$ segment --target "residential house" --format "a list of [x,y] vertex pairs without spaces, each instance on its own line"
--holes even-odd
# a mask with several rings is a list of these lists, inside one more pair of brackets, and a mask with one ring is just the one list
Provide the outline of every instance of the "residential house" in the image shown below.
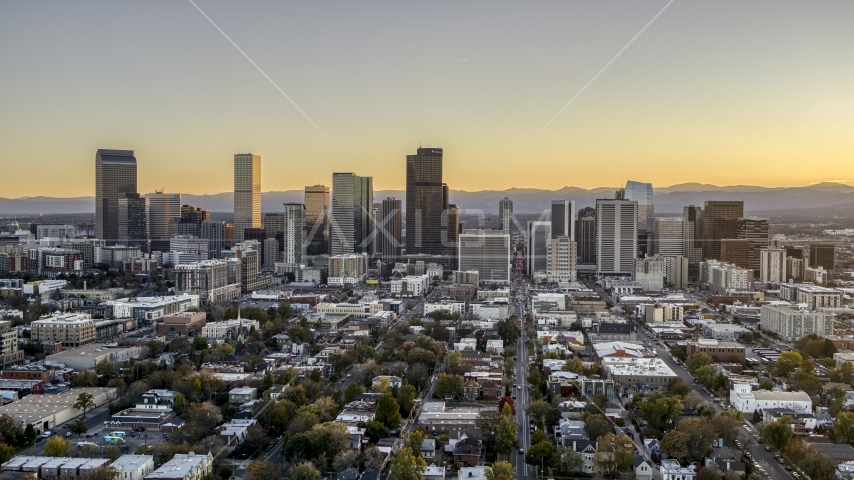
[[434,464],[429,464],[426,468],[421,477],[425,480],[445,480],[445,470],[442,466],[438,466]]
[[421,452],[421,456],[425,461],[429,462],[433,461],[436,457],[437,450],[436,443],[436,439],[426,439],[422,441]]
[[639,456],[637,456],[633,464],[635,475],[636,480],[653,480],[653,468],[652,463]]
[[213,458],[211,454],[202,455],[198,455],[191,451],[189,454],[177,454],[169,461],[164,464],[159,468],[145,477],[146,480],[199,480],[212,473],[212,464]]
[[235,388],[229,391],[229,403],[236,404],[242,404],[246,402],[257,398],[257,389],[250,387],[242,387],[238,388]]
[[[473,437],[467,437],[460,441],[456,442],[453,452],[454,462],[458,463],[465,466],[472,467],[478,465],[482,462],[483,450],[483,445],[481,441]],[[460,473],[462,476],[462,471]]]
[[359,472],[353,467],[349,467],[337,475],[337,480],[358,480],[359,476]]
[[678,461],[673,459],[667,459],[661,461],[660,469],[662,480],[694,480],[696,477],[696,466],[692,464],[686,467],[682,467]]
[[150,455],[139,455],[127,454],[121,456],[110,465],[115,471],[117,480],[143,480],[145,476],[154,471],[155,466],[154,461],[154,457]]

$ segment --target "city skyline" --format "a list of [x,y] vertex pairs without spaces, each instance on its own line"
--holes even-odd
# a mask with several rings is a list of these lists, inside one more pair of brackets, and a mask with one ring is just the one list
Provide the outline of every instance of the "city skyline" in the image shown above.
[[[333,172],[355,170],[374,177],[376,190],[400,189],[406,181],[398,159],[418,144],[446,149],[444,181],[460,191],[499,190],[514,187],[555,189],[568,185],[589,188],[623,184],[628,177],[662,186],[698,181],[720,185],[799,186],[829,181],[854,182],[854,144],[847,131],[854,118],[852,43],[846,24],[854,6],[845,3],[701,4],[631,3],[612,5],[512,5],[483,9],[478,5],[343,6],[337,11],[321,5],[261,5],[251,11],[237,5],[198,2],[198,6],[301,110],[295,108],[189,3],[164,4],[161,10],[126,3],[105,9],[95,4],[56,5],[50,11],[31,4],[5,4],[0,39],[8,48],[0,52],[0,106],[0,163],[25,158],[45,175],[4,186],[3,197],[88,195],[92,185],[91,152],[99,148],[133,149],[139,161],[139,192],[159,190],[196,194],[230,191],[232,152],[252,152],[264,158],[265,191],[295,190],[328,180]],[[410,75],[426,61],[432,75]],[[420,35],[441,24],[442,35]],[[567,110],[555,116],[580,91]],[[135,18],[130,26],[118,19]]]

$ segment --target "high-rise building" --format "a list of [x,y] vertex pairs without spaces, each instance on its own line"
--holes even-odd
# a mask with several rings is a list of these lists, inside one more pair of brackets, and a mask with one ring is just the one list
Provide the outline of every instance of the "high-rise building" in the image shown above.
[[372,177],[361,177],[352,173],[333,173],[332,210],[332,219],[330,245],[330,254],[339,255],[353,253],[369,253],[371,240],[370,235],[373,229],[371,216],[373,201]]
[[121,194],[137,193],[137,165],[133,150],[120,150],[98,149],[96,153],[95,166],[96,170],[95,215],[95,234],[97,238],[104,240],[110,245],[115,244],[118,239],[118,201]]
[[786,251],[782,249],[774,249],[769,248],[760,250],[760,263],[759,278],[761,282],[780,283],[787,281],[786,268]]
[[746,239],[736,239],[726,238],[720,240],[721,251],[719,259],[723,262],[732,264],[745,269],[750,269],[750,242]]
[[760,268],[760,250],[768,248],[769,244],[768,222],[768,218],[746,217],[738,218],[737,239],[745,239],[749,241],[749,257],[750,259],[748,268],[754,269],[754,275],[758,276]]
[[[182,200],[182,194],[170,194],[160,191],[156,191],[145,195],[148,236],[149,241],[161,240],[170,238],[171,234],[172,219],[180,219]],[[152,251],[160,249],[152,247]]]
[[265,213],[262,217],[262,226],[265,230],[268,238],[276,238],[276,233],[283,233],[285,230],[285,213]]
[[667,256],[671,256],[684,255],[684,246],[685,248],[684,235],[685,231],[682,217],[663,217],[661,218],[656,218],[654,224],[654,244],[655,254]]
[[553,282],[572,282],[577,280],[577,244],[571,240],[568,236],[561,236],[556,238],[551,238],[548,240],[547,273],[548,281]]
[[569,237],[573,243],[576,239],[576,233],[575,229],[576,225],[575,219],[576,215],[575,204],[575,200],[552,200],[551,205],[551,239],[563,236]]
[[548,245],[551,238],[551,222],[545,221],[529,221],[527,224],[527,239],[526,266],[528,275],[532,276],[537,272],[546,272],[548,265]]
[[309,255],[329,254],[329,241],[330,191],[329,187],[321,185],[305,186],[305,204],[306,210],[305,214],[307,251]]
[[303,263],[303,258],[305,254],[304,232],[305,228],[305,213],[306,209],[304,205],[299,203],[285,203],[284,226],[283,263],[298,264]]
[[460,210],[455,204],[448,204],[445,214],[444,236],[443,240],[447,252],[449,252],[448,268],[453,269],[457,268],[459,236],[462,229],[460,221]]
[[831,271],[835,269],[835,244],[815,243],[810,245],[809,253],[810,251],[809,259],[810,265],[814,268],[821,267],[826,270]]
[[651,257],[636,259],[634,268],[633,277],[634,281],[640,283],[644,291],[655,291],[663,289],[667,274],[665,257],[657,255]]
[[489,283],[510,283],[511,275],[510,248],[510,236],[499,231],[481,230],[469,230],[459,235],[459,270],[466,271],[479,271],[479,281]]
[[683,240],[684,244],[683,249],[684,254],[688,259],[691,264],[699,264],[703,259],[703,212],[701,207],[690,205],[683,208]]
[[117,233],[118,243],[123,245],[137,247],[145,245],[146,241],[147,222],[146,217],[146,200],[137,193],[126,193],[120,195],[118,199],[118,228]]
[[721,259],[721,239],[737,239],[738,219],[744,217],[744,206],[743,201],[706,201],[703,213],[703,259]]
[[596,240],[597,275],[629,275],[633,273],[638,241],[637,226],[638,203],[634,201],[615,199],[597,199],[596,204],[596,223],[597,227]]
[[226,223],[221,221],[206,220],[202,222],[200,230],[200,238],[207,239],[210,250],[210,258],[221,258],[221,253],[226,248]]
[[669,285],[676,289],[683,289],[687,288],[688,282],[688,271],[689,261],[687,257],[679,255],[675,256],[667,256],[663,257],[665,261],[666,275],[666,280]]
[[439,148],[424,148],[418,147],[416,155],[406,155],[406,231],[405,242],[407,255],[418,254],[441,255],[446,249],[442,242],[441,230],[446,196],[442,179],[443,173],[443,150]]
[[234,154],[234,216],[235,242],[241,242],[244,238],[243,232],[245,228],[261,228],[261,156],[250,154]]
[[382,209],[378,223],[378,240],[382,245],[381,249],[382,255],[382,261],[394,263],[400,258],[402,246],[402,202],[392,197],[389,197],[382,201]]
[[506,234],[510,234],[511,232],[513,220],[513,202],[507,196],[499,202],[499,218],[501,231]]
[[210,219],[210,212],[190,205],[182,205],[180,211],[180,218],[173,218],[170,230],[171,235],[185,235],[200,236],[202,222]]
[[595,245],[596,237],[596,228],[595,209],[590,207],[580,210],[576,224],[576,238],[578,246],[579,262],[580,265],[596,265],[596,249]]
[[655,216],[653,198],[653,184],[637,182],[631,180],[626,183],[622,199],[630,201],[636,201],[638,205],[637,223],[638,245],[638,253],[640,257],[646,254],[652,254],[654,247],[650,245],[654,230],[654,220]]

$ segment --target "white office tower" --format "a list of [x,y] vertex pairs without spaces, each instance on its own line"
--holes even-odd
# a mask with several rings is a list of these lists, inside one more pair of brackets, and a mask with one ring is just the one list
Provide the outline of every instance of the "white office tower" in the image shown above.
[[571,240],[568,236],[561,236],[549,240],[547,268],[547,276],[549,282],[572,282],[577,280],[577,244]]
[[618,199],[598,199],[596,203],[597,232],[596,233],[597,275],[631,275],[634,271],[634,263],[637,250],[637,224],[638,206],[637,202]]
[[305,205],[298,203],[285,203],[284,228],[283,263],[298,264],[303,263],[303,258],[305,254],[306,243],[303,238],[305,226]]
[[664,288],[664,284],[667,274],[666,262],[664,257],[656,255],[656,256],[635,260],[634,281],[640,283],[644,291],[658,291]]
[[687,257],[679,255],[681,256],[667,256],[663,257],[665,261],[666,275],[666,283],[676,289],[685,289],[688,285],[688,271],[689,261]]
[[333,178],[330,251],[331,255],[338,255],[356,253],[371,253],[371,234],[373,230],[373,221],[372,217],[373,199],[372,177],[361,177],[352,173],[333,173]]
[[481,230],[471,230],[459,235],[458,253],[459,265],[459,271],[479,271],[479,281],[485,283],[497,283],[506,284],[511,282],[511,269],[510,236],[499,231]]
[[787,280],[786,269],[786,250],[782,249],[760,249],[760,273],[759,277],[761,282],[776,283],[782,283]]
[[249,154],[234,154],[234,242],[242,242],[244,238],[243,229],[248,228],[261,228],[261,156]]
[[702,249],[703,229],[703,209],[698,206],[690,205],[683,208],[683,253],[691,264],[697,264],[703,261]]
[[655,254],[669,256],[684,255],[684,223],[682,217],[666,217],[655,219],[654,238],[654,246]]
[[554,239],[562,236],[569,237],[570,241],[576,241],[575,227],[576,225],[576,212],[574,200],[553,200],[551,204],[551,238]]
[[551,222],[545,221],[530,221],[527,223],[526,262],[527,274],[532,277],[538,272],[542,273],[546,272],[548,259],[548,243],[551,237]]
[[503,233],[510,234],[511,232],[513,220],[513,202],[507,196],[499,202],[499,211],[500,227]]
[[161,191],[156,191],[145,196],[147,227],[147,236],[149,240],[156,239],[167,239],[171,237],[170,226],[172,219],[179,219],[182,202],[182,194],[168,194]]

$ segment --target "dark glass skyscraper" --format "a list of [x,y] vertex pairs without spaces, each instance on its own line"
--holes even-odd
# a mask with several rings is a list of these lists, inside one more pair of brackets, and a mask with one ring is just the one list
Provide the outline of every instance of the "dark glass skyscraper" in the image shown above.
[[653,198],[653,188],[652,184],[632,181],[627,181],[623,194],[623,199],[637,202],[638,206],[637,228],[638,232],[638,253],[640,257],[646,254],[652,254],[654,248],[651,244],[654,231],[654,222],[655,216]]
[[378,229],[376,241],[381,244],[382,260],[385,262],[394,262],[398,261],[401,254],[401,250],[402,224],[401,220],[402,214],[402,202],[394,198],[390,197],[383,200],[380,216],[377,220]]
[[744,206],[743,201],[706,201],[703,214],[703,259],[721,259],[721,239],[736,239],[738,230],[738,219],[744,216]]
[[108,245],[115,244],[119,238],[118,231],[119,217],[118,201],[121,194],[137,193],[137,168],[136,159],[132,150],[119,150],[99,149],[96,153],[96,196],[95,234],[97,238],[106,241]]
[[371,244],[372,240],[370,237],[373,231],[372,217],[373,197],[372,177],[361,177],[352,173],[333,173],[332,210],[331,241],[330,254],[335,255],[358,253],[371,253],[373,249]]
[[440,255],[446,249],[442,244],[442,231],[443,211],[446,204],[442,181],[443,165],[443,150],[439,148],[424,148],[418,147],[416,155],[407,155],[406,160],[406,254],[423,254]]
[[126,193],[120,195],[118,199],[118,243],[128,246],[140,247],[146,244],[146,233],[147,229],[146,218],[146,200],[137,193]]

